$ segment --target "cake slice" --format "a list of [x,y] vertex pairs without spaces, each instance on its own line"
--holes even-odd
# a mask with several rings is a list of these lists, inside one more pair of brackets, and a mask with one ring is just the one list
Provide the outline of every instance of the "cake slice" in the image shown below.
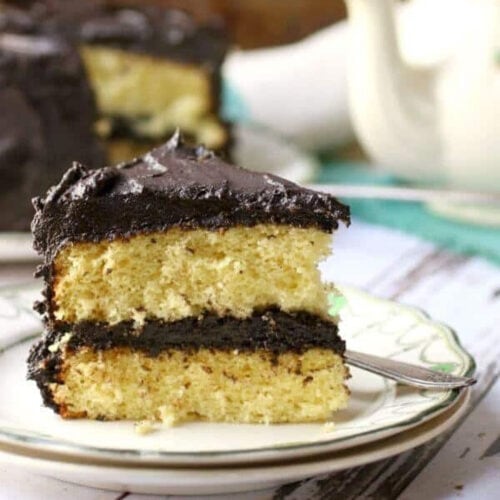
[[213,149],[227,152],[230,137],[228,125],[220,118],[221,68],[229,44],[223,29],[214,22],[199,26],[192,17],[182,10],[137,6],[133,8],[104,8],[78,21],[78,42],[96,98],[101,116],[96,131],[107,140],[109,157],[112,162],[128,160],[143,153],[167,139],[179,126],[192,142],[204,144]]
[[163,146],[128,164],[91,171],[76,163],[45,197],[34,200],[36,214],[32,225],[36,248],[45,258],[38,274],[45,279],[44,301],[36,306],[44,316],[46,331],[29,356],[29,376],[37,382],[46,404],[64,417],[100,419],[158,419],[178,422],[194,419],[231,422],[295,422],[322,421],[347,404],[348,394],[344,379],[349,375],[343,360],[344,344],[338,334],[337,319],[329,315],[327,294],[333,288],[322,283],[317,264],[330,253],[330,238],[340,221],[349,223],[349,209],[328,195],[311,191],[272,175],[251,172],[224,162],[203,147],[185,147],[177,134]]

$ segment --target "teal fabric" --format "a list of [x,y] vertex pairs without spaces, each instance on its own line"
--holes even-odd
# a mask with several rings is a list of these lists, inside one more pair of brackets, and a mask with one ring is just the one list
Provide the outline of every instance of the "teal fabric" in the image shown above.
[[237,92],[227,79],[223,79],[222,82],[221,115],[226,120],[232,122],[247,122],[250,118],[250,114],[247,106],[240,94]]
[[[493,262],[500,265],[500,229],[484,227],[448,220],[432,214],[423,204],[393,201],[388,201],[351,199],[347,201],[351,207],[353,215],[364,221],[397,229],[415,235],[461,254],[482,256]],[[389,174],[376,171],[365,164],[357,163],[336,162],[331,160],[322,162],[322,168],[316,180],[321,183],[396,185],[401,184],[398,180]]]

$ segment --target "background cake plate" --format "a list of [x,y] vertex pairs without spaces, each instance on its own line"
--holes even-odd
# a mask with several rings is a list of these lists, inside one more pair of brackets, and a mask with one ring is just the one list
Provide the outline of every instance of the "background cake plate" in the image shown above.
[[[201,466],[292,459],[349,448],[391,436],[423,423],[451,406],[459,396],[458,391],[433,391],[408,388],[364,371],[353,369],[349,384],[352,394],[348,408],[334,415],[332,424],[240,425],[194,422],[168,428],[158,425],[149,435],[137,435],[132,422],[102,422],[86,420],[63,420],[41,404],[41,398],[34,383],[26,380],[26,359],[29,347],[41,330],[41,323],[30,308],[39,293],[35,286],[0,288],[0,371],[3,375],[0,390],[0,443],[18,446],[41,452],[56,452],[81,459],[112,460],[116,462],[184,466]],[[348,288],[340,288],[347,299],[347,305],[342,309],[340,331],[350,349],[369,352],[461,375],[472,375],[475,363],[460,345],[455,335],[446,327],[432,321],[417,310],[373,297],[363,292]]]
[[468,388],[452,406],[438,416],[418,426],[392,437],[361,446],[287,463],[280,462],[246,467],[239,465],[231,467],[174,468],[105,463],[74,461],[44,453],[24,453],[18,449],[0,444],[0,462],[4,461],[24,468],[32,472],[91,487],[138,493],[195,495],[233,493],[268,488],[322,474],[359,466],[395,455],[415,447],[443,433],[457,422],[467,409],[470,393]]
[[31,233],[15,232],[4,232],[0,231],[0,262],[32,262],[40,259],[32,247],[32,237]]
[[[286,178],[297,183],[311,182],[318,167],[318,162],[311,156],[301,150],[294,144],[276,135],[264,128],[251,125],[244,125],[236,124],[233,129],[234,137],[234,143],[232,153],[234,162],[251,170],[269,172]],[[41,259],[32,248],[32,238],[30,233],[14,232],[0,232],[0,262],[29,262]]]

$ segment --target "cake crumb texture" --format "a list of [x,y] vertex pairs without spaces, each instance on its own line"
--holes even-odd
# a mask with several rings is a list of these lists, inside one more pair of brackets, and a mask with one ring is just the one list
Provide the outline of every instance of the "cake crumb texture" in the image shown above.
[[327,294],[317,264],[330,253],[331,235],[315,228],[301,228],[268,224],[262,224],[254,227],[234,227],[223,231],[172,229],[164,233],[139,234],[130,238],[96,243],[74,243],[63,248],[56,257],[54,265],[54,289],[53,306],[56,319],[74,323],[85,320],[100,321],[113,324],[132,318],[147,318],[171,321],[212,312],[222,316],[231,315],[238,318],[248,317],[257,309],[276,306],[286,312],[305,311],[328,319]]
[[153,422],[149,420],[143,420],[135,423],[134,428],[135,433],[139,435],[144,436],[153,433],[155,430],[154,422]]
[[193,420],[203,420],[215,422],[256,423],[303,422],[325,421],[331,417],[331,412],[346,407],[349,391],[344,384],[347,371],[341,356],[326,349],[310,349],[301,354],[288,352],[276,356],[267,351],[238,352],[201,349],[196,351],[168,350],[153,358],[141,352],[120,348],[98,351],[87,347],[76,351],[67,350],[61,369],[61,383],[51,384],[51,391],[63,417],[114,420],[152,420],[175,423]]

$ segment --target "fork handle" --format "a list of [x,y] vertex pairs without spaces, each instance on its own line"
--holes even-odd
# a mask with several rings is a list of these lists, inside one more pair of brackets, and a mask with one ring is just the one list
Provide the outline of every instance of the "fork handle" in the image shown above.
[[476,381],[473,377],[460,377],[445,373],[424,368],[419,366],[390,359],[352,351],[346,350],[344,355],[348,364],[391,379],[404,384],[421,388],[434,389],[455,389],[473,385]]

